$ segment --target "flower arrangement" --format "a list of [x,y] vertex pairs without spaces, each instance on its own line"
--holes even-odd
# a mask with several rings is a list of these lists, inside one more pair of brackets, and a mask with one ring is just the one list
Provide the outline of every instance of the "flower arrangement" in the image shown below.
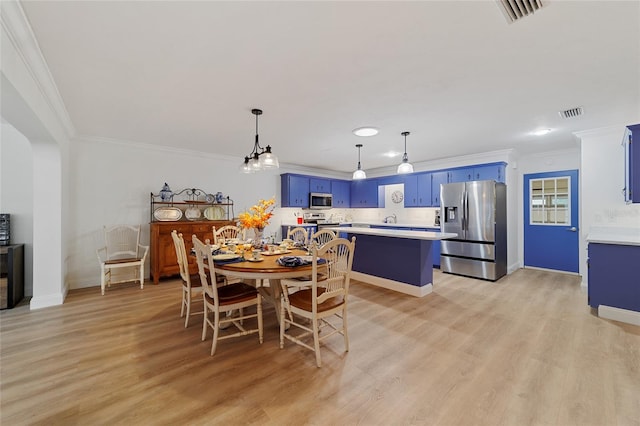
[[275,207],[275,198],[273,197],[268,200],[261,200],[247,211],[239,214],[239,218],[240,226],[244,228],[253,228],[261,230],[265,228],[269,223],[270,218],[273,216],[273,210]]

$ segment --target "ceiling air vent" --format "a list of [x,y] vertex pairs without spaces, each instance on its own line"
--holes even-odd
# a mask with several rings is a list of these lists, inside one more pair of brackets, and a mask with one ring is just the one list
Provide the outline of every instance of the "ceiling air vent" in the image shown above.
[[496,0],[509,24],[530,15],[542,8],[546,4],[541,0]]
[[577,108],[573,108],[565,110],[559,112],[559,115],[563,118],[567,119],[577,117],[583,115],[584,112],[582,107],[575,107]]

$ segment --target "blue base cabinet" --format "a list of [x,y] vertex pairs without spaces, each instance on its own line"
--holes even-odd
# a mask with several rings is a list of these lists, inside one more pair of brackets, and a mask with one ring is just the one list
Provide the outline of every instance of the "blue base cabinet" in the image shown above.
[[595,309],[600,305],[640,312],[640,246],[593,243],[589,243],[588,248],[588,304]]

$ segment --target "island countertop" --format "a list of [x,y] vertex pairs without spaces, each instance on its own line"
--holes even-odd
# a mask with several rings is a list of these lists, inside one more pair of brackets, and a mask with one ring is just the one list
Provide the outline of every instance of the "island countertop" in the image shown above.
[[367,227],[371,226],[380,227],[406,228],[416,228],[423,229],[427,228],[432,229],[440,229],[440,225],[427,225],[423,223],[402,223],[384,222],[362,221],[357,221],[355,220],[350,222],[344,222],[340,225],[351,225],[352,227],[356,227],[360,226]]
[[359,227],[327,227],[322,229],[328,229],[338,233],[344,233],[368,235],[374,236],[400,238],[416,240],[439,240],[458,237],[456,233],[448,233],[425,231],[419,231],[400,229],[388,229]]

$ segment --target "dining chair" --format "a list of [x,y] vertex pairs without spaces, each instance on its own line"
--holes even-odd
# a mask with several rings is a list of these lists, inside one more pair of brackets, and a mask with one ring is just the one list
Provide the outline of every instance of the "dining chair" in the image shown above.
[[316,242],[320,246],[322,246],[328,242],[336,238],[337,236],[335,232],[327,229],[321,229],[311,235],[310,242]]
[[[204,313],[203,320],[202,340],[206,340],[207,327],[211,327],[213,331],[213,340],[211,350],[211,357],[215,353],[218,340],[258,333],[260,345],[263,341],[262,297],[255,288],[247,284],[239,282],[219,287],[216,284],[215,264],[212,258],[212,248],[207,239],[204,244],[195,234],[192,238],[196,256],[200,278],[203,288]],[[220,336],[221,325],[230,325],[234,325],[239,331],[235,333]],[[257,318],[257,329],[245,329],[243,320]],[[239,310],[239,316],[221,316],[224,312]],[[256,313],[247,313],[243,309],[256,305]],[[210,319],[209,311],[212,315],[214,320]]]
[[220,244],[219,240],[222,239],[227,240],[232,239],[236,239],[245,240],[245,230],[237,226],[231,225],[226,225],[216,229],[215,225],[212,228],[214,238],[213,243],[216,244]]
[[294,244],[306,246],[308,242],[308,232],[306,228],[302,227],[296,227],[294,228],[288,227],[287,232],[287,239],[293,240]]
[[[101,267],[101,294],[105,295],[105,286],[111,286],[111,284],[135,281],[139,281],[141,290],[144,288],[144,266],[149,247],[140,244],[140,226],[126,225],[116,225],[111,227],[103,226],[105,245],[95,251]],[[133,270],[133,277],[128,274],[118,274],[117,272],[127,268]]]
[[180,317],[182,318],[185,314],[185,307],[186,311],[185,328],[187,328],[190,316],[200,314],[204,311],[202,311],[191,313],[191,307],[194,294],[202,293],[203,289],[200,280],[199,274],[190,275],[189,265],[183,234],[173,230],[171,234],[174,243],[180,274],[182,281],[182,297]]
[[[310,350],[315,352],[317,366],[321,368],[320,342],[337,333],[342,334],[344,339],[345,351],[349,351],[349,345],[347,327],[347,314],[349,287],[356,237],[351,239],[337,238],[320,247],[314,244],[312,250],[312,272],[310,281],[302,281],[287,279],[281,279],[283,299],[280,315],[280,348],[284,347],[285,338]],[[320,336],[320,327],[327,326],[333,330]],[[308,342],[311,335],[313,339],[313,346]],[[303,331],[294,335],[296,328]],[[307,321],[299,321],[302,317]]]

